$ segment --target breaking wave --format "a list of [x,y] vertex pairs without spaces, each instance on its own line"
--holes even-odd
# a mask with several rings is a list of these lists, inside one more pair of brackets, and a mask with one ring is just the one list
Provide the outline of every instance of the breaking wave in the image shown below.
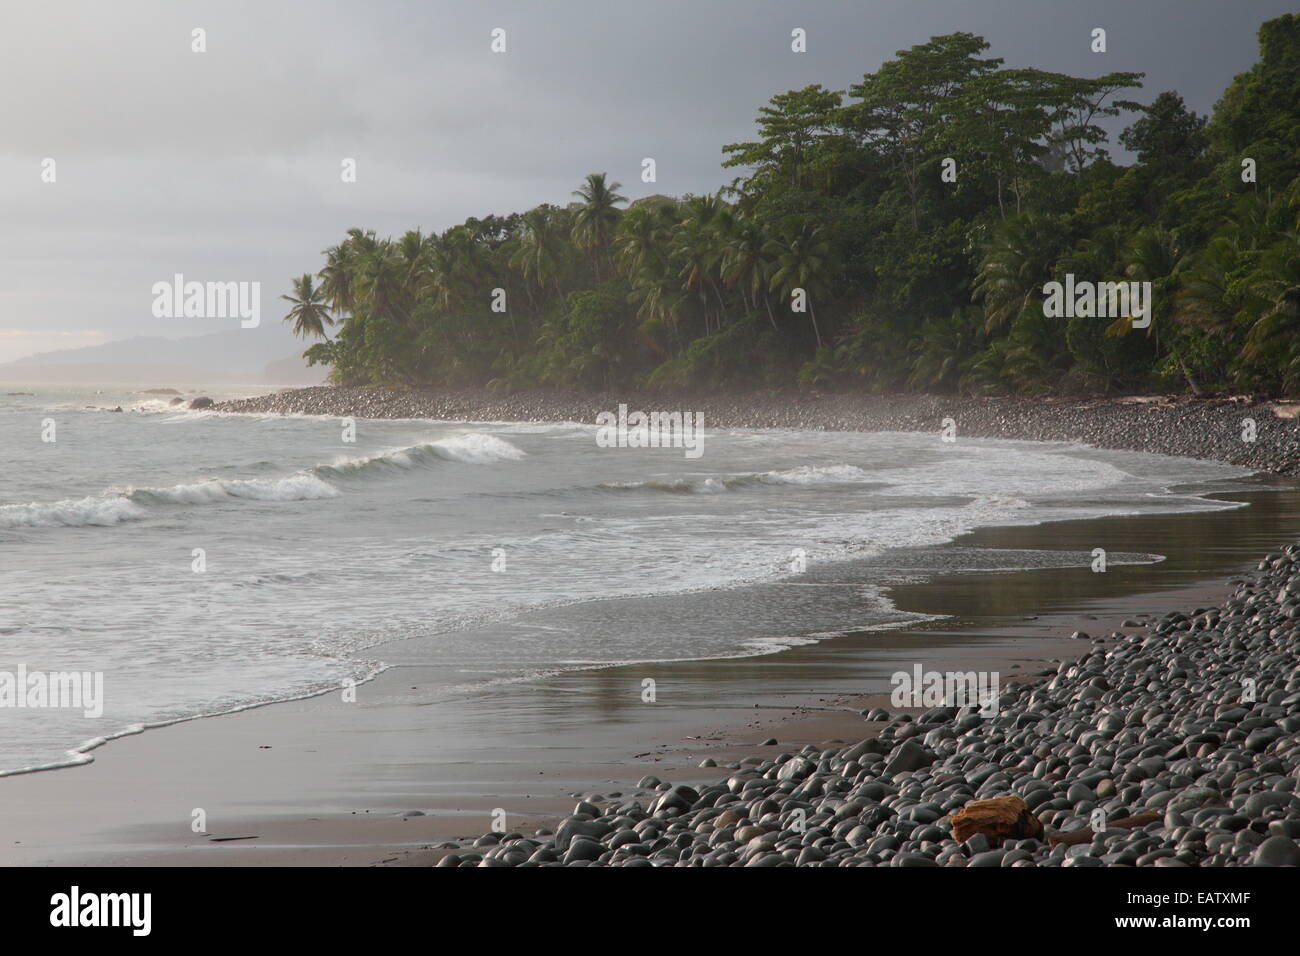
[[343,493],[325,477],[343,478],[406,469],[438,461],[484,464],[521,459],[526,453],[508,442],[483,433],[467,433],[442,440],[389,451],[369,457],[344,459],[277,478],[225,479],[214,478],[162,487],[129,486],[110,489],[103,495],[45,503],[38,502],[0,506],[0,528],[111,526],[149,516],[148,506],[202,505],[238,499],[265,502],[290,502],[336,498]]

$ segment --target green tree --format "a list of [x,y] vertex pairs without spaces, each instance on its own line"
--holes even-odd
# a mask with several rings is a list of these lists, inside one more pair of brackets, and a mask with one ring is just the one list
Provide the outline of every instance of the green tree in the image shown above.
[[1218,156],[1223,160],[1225,179],[1240,185],[1240,161],[1246,157],[1256,160],[1258,186],[1282,188],[1300,172],[1300,15],[1286,14],[1262,24],[1258,32],[1260,59],[1246,72],[1237,76],[1218,102],[1206,131]]
[[976,56],[990,46],[983,38],[962,32],[940,37],[897,53],[897,59],[884,63],[875,74],[866,74],[861,82],[849,88],[848,93],[859,101],[844,108],[841,114],[843,125],[864,145],[880,154],[905,184],[910,203],[912,228],[920,228],[921,169],[935,158],[936,145],[944,126],[955,118],[963,101],[962,89],[973,80],[997,69],[1001,59],[982,59]]
[[334,321],[326,305],[326,299],[321,287],[315,284],[314,277],[310,274],[305,274],[292,281],[293,295],[281,295],[282,299],[292,304],[284,320],[293,322],[293,333],[304,338],[308,335],[319,338],[326,338],[326,328],[333,325]]
[[1009,219],[996,231],[980,263],[972,296],[984,302],[986,332],[1008,324],[1027,312],[1037,310],[1041,315],[1043,286],[1052,280],[1052,267],[1064,246],[1064,232],[1059,221],[1033,210]]
[[1186,108],[1182,97],[1172,90],[1158,95],[1151,105],[1143,108],[1143,115],[1121,133],[1120,140],[1125,147],[1135,153],[1141,164],[1173,164],[1186,165],[1201,155],[1209,142],[1204,130],[1207,120]]
[[1145,74],[1129,72],[1113,72],[1097,78],[1083,78],[1051,73],[1056,86],[1052,98],[1053,139],[1064,148],[1068,164],[1078,173],[1094,160],[1107,155],[1104,145],[1109,137],[1098,121],[1105,117],[1117,117],[1121,112],[1143,109],[1135,101],[1112,98],[1123,90],[1141,88],[1141,80]]
[[573,239],[592,254],[598,282],[601,274],[601,263],[605,256],[620,215],[617,204],[627,200],[616,192],[622,185],[618,183],[607,183],[605,173],[593,173],[588,175],[585,184],[572,194],[581,201],[576,213],[572,229]]
[[769,287],[785,297],[793,295],[795,289],[803,289],[806,294],[808,308],[818,349],[824,346],[817,320],[815,301],[827,286],[830,275],[832,250],[822,228],[805,223],[789,228],[767,241],[763,251],[773,259]]
[[765,191],[787,185],[799,189],[814,185],[827,186],[831,169],[815,169],[818,159],[824,155],[823,146],[842,137],[837,120],[843,94],[815,85],[773,96],[767,105],[760,108],[757,122],[761,137],[756,141],[724,145],[723,151],[728,157],[723,163],[724,168],[741,166],[753,168],[749,178],[736,180],[732,186],[747,192]]

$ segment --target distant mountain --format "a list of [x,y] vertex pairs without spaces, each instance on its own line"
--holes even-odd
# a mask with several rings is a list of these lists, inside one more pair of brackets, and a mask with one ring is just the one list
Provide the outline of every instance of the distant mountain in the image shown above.
[[39,353],[19,359],[0,367],[16,366],[87,365],[96,364],[163,365],[176,364],[227,372],[244,373],[258,372],[269,362],[296,350],[299,354],[306,346],[281,322],[252,329],[233,329],[187,338],[146,337],[142,336],[108,342],[98,345]]
[[262,380],[270,384],[303,386],[321,384],[325,382],[329,369],[323,366],[308,367],[299,352],[289,357],[269,363],[262,370]]
[[219,383],[316,384],[323,381],[328,370],[320,367],[308,368],[300,353],[310,344],[295,338],[286,326],[276,323],[252,329],[235,329],[182,339],[141,336],[85,347],[40,353],[0,365],[0,381],[35,382],[176,382],[184,384]]

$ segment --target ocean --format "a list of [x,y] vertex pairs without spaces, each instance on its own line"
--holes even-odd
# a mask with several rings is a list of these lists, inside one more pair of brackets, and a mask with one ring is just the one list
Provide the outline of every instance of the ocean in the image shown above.
[[[945,442],[934,434],[705,429],[698,459],[677,448],[607,447],[593,423],[478,423],[358,420],[352,436],[341,419],[230,414],[173,407],[167,397],[124,388],[0,387],[0,773],[84,763],[101,742],[149,727],[337,689],[404,662],[435,666],[445,699],[570,668],[765,654],[851,630],[886,628],[918,619],[892,607],[888,585],[937,571],[1091,566],[1091,551],[1000,551],[961,547],[959,536],[980,527],[1236,507],[1204,496],[1234,489],[1247,472],[1234,466],[1064,444],[968,439]],[[101,675],[103,713],[88,717],[84,707],[27,706],[21,690],[5,698],[4,675],[74,673]],[[1110,564],[1160,561],[1157,541],[1148,553],[1106,554]]]

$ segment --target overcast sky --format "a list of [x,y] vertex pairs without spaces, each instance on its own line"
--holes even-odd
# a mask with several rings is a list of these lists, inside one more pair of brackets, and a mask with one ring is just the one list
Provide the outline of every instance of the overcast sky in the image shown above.
[[[720,168],[722,144],[752,137],[754,113],[772,94],[816,82],[841,90],[905,47],[960,29],[985,36],[1006,63],[1089,75],[1118,70],[1146,71],[1142,102],[1175,88],[1197,112],[1207,112],[1231,77],[1254,62],[1258,23],[1295,8],[1284,0],[799,0],[571,0],[390,2],[53,0],[5,5],[0,40],[0,360],[138,335],[190,336],[238,326],[238,320],[153,318],[151,285],[180,272],[189,280],[261,281],[264,324],[277,321],[290,276],[318,269],[321,251],[355,224],[393,235],[414,227],[438,231],[471,215],[520,211],[544,201],[564,203],[588,171],[607,171],[628,196],[713,191],[735,174]],[[1108,29],[1108,53],[1090,53],[1090,31]],[[357,160],[357,183],[342,183],[339,166],[346,156]],[[640,160],[657,160],[658,183],[640,183]],[[807,30],[808,53],[790,52],[790,30]],[[490,31],[505,28],[507,52],[492,54]],[[206,30],[207,53],[191,53],[191,30]],[[55,159],[57,182],[41,183],[41,163]]]

